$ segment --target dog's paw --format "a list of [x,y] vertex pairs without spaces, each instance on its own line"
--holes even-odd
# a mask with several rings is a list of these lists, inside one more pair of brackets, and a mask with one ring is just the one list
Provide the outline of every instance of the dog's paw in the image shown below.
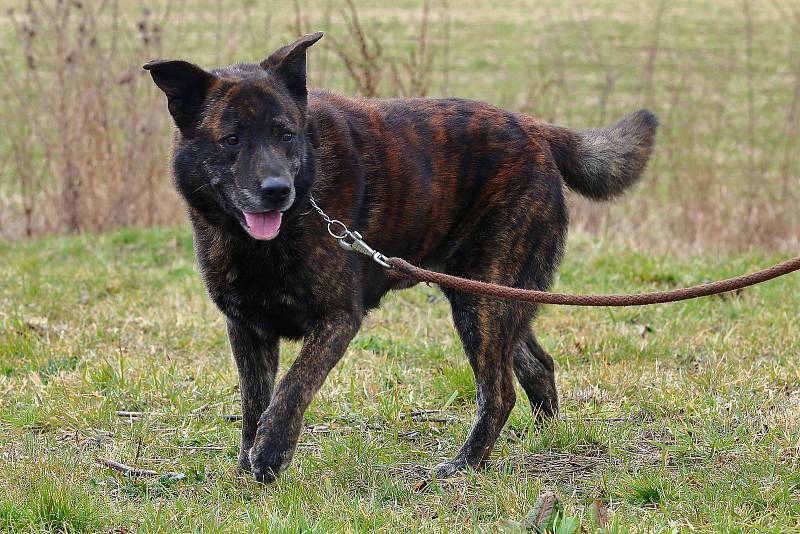
[[251,449],[249,453],[249,463],[251,468],[251,472],[255,480],[262,483],[270,483],[276,480],[279,474],[287,468],[291,462],[293,450],[277,445],[272,445],[265,441],[261,441],[257,440],[255,445]]
[[238,467],[243,471],[248,473],[252,471],[249,454],[251,449],[241,447],[238,457]]
[[452,478],[462,473],[468,467],[466,462],[464,460],[454,459],[454,460],[443,462],[435,466],[432,471],[433,478],[438,479],[445,479]]

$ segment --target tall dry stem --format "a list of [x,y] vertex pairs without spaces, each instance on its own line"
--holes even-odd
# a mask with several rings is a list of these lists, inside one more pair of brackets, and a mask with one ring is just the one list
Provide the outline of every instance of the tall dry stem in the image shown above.
[[0,73],[8,83],[0,107],[3,118],[26,127],[13,135],[13,172],[18,182],[19,200],[12,196],[3,199],[2,232],[7,235],[32,235],[55,231],[101,230],[122,225],[151,225],[175,220],[175,209],[161,198],[170,185],[162,173],[167,148],[158,135],[166,126],[159,100],[149,89],[138,61],[119,61],[117,55],[123,38],[133,57],[156,57],[162,41],[163,19],[144,9],[133,27],[124,28],[119,18],[119,0],[96,3],[29,0],[21,12],[9,11],[20,54],[0,60]]
[[374,35],[370,34],[362,23],[355,5],[352,0],[345,0],[345,5],[340,12],[346,26],[349,43],[337,36],[328,36],[328,48],[340,58],[357,92],[362,95],[368,97],[378,96],[379,86],[383,76],[385,68],[383,49],[379,39]]

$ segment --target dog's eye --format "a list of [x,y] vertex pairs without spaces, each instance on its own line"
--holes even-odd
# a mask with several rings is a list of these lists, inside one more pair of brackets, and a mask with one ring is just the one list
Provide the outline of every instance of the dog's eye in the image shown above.
[[289,142],[293,139],[294,135],[292,132],[287,132],[283,133],[281,138],[283,142]]
[[239,144],[240,140],[238,136],[234,135],[230,135],[226,136],[221,139],[221,143],[230,146],[235,146]]

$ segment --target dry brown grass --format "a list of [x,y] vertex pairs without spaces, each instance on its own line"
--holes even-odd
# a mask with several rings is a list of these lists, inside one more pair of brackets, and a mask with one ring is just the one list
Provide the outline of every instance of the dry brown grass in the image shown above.
[[104,230],[120,226],[166,224],[182,220],[181,208],[167,178],[168,124],[162,100],[139,68],[144,61],[161,56],[182,56],[208,66],[239,60],[257,61],[272,48],[298,34],[323,28],[328,34],[310,64],[313,84],[363,96],[460,96],[478,98],[562,124],[586,128],[609,122],[634,107],[649,106],[663,119],[658,146],[644,185],[614,205],[599,205],[573,199],[574,228],[640,247],[684,252],[711,248],[737,251],[755,246],[796,251],[800,232],[797,191],[800,168],[800,44],[790,36],[800,34],[800,5],[784,0],[767,3],[727,0],[690,8],[682,3],[658,2],[640,11],[595,2],[496,7],[482,0],[453,4],[443,0],[426,0],[416,7],[318,0],[266,7],[255,1],[223,2],[216,0],[151,1],[149,10],[116,0],[89,3],[31,0],[15,2],[15,10],[0,22],[9,44],[0,64],[6,87],[0,89],[0,116],[10,132],[0,143],[0,237],[15,238],[61,232]]
[[6,186],[3,197],[3,233],[12,236],[30,236],[53,232],[71,232],[176,222],[176,201],[163,177],[167,151],[160,98],[144,87],[139,65],[127,58],[159,54],[168,11],[157,13],[145,10],[134,22],[121,20],[117,3],[28,2],[24,10],[9,12],[17,45],[25,60],[19,63],[14,56],[3,56],[0,68],[9,89],[2,107],[4,124],[22,127],[6,138],[9,163],[5,173],[19,185],[15,192]]

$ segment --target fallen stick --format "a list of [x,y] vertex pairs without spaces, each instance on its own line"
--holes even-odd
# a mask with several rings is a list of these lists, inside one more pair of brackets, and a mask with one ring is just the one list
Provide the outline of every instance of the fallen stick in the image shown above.
[[98,457],[96,461],[110,468],[122,473],[127,477],[135,478],[148,477],[165,477],[172,480],[177,480],[185,478],[184,473],[172,472],[166,472],[161,474],[156,471],[147,469],[137,468],[103,457]]
[[[114,412],[115,415],[121,417],[129,418],[131,419],[141,417],[145,415],[161,415],[155,412],[128,411],[120,410]],[[242,415],[234,414],[223,414],[220,416],[223,420],[233,422],[242,420]],[[199,414],[193,413],[194,416]]]
[[402,411],[399,415],[402,417],[407,417],[412,420],[444,423],[457,421],[458,417],[454,416],[443,410],[419,410],[406,413]]
[[209,451],[225,451],[230,447],[220,446],[176,446],[177,449],[182,450],[188,450]]
[[143,412],[137,411],[125,411],[119,410],[121,411],[115,411],[115,415],[122,417],[126,417],[133,418],[139,417],[143,415]]

